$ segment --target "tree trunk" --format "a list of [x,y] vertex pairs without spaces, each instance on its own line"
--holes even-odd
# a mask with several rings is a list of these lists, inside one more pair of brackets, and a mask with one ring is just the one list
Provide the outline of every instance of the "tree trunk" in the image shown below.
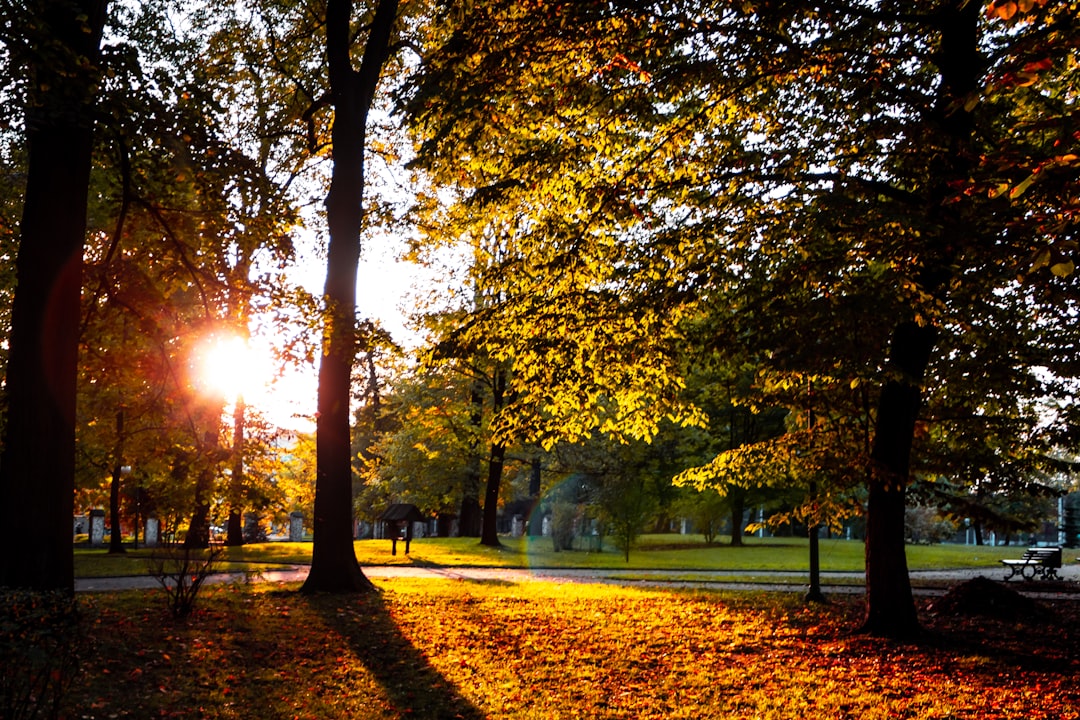
[[527,533],[530,537],[542,537],[542,518],[540,512],[542,477],[542,465],[540,457],[534,457],[531,462],[531,466],[529,490],[530,506]]
[[123,475],[124,431],[124,412],[122,408],[116,414],[115,424],[117,436],[110,485],[110,524],[111,528],[109,554],[121,554],[125,552],[122,542],[122,534],[120,530],[120,500],[121,480]]
[[244,544],[242,510],[243,512],[244,478],[244,464],[245,424],[246,406],[242,397],[237,396],[234,412],[234,425],[232,469],[229,491],[230,510],[227,527],[226,546],[240,546]]
[[111,530],[108,554],[121,554],[125,553],[122,541],[122,533],[120,529],[120,489],[122,473],[119,466],[115,466],[112,472],[110,482],[110,524]]
[[356,353],[356,277],[359,259],[365,182],[364,161],[367,119],[384,63],[389,56],[390,42],[397,15],[398,0],[380,0],[376,7],[359,69],[354,69],[350,57],[352,34],[352,2],[348,0],[326,0],[326,43],[331,101],[333,107],[331,184],[326,203],[329,232],[326,282],[324,292],[326,310],[317,402],[316,453],[316,493],[312,528],[314,537],[311,571],[301,590],[305,592],[355,592],[374,589],[357,562],[353,545],[352,478],[350,424],[351,375]]
[[[904,532],[905,498],[915,426],[922,398],[921,384],[938,336],[935,328],[908,320],[900,322],[893,331],[886,371],[888,375],[880,397],[871,457],[866,537],[866,606],[862,630],[872,634],[901,639],[916,634],[919,630],[906,562]],[[940,37],[936,60],[941,78],[938,101],[931,119],[932,137],[925,141],[941,143],[937,161],[927,168],[926,214],[940,234],[924,240],[919,286],[927,294],[944,300],[958,246],[968,231],[952,182],[966,183],[973,159],[971,144],[974,122],[962,101],[978,88],[981,62],[978,45],[979,3],[955,0],[930,20]]]
[[210,546],[210,504],[209,500],[213,484],[213,471],[206,459],[202,459],[201,464],[206,466],[199,470],[196,482],[194,507],[187,531],[185,535],[184,547],[190,549],[204,549]]
[[[483,513],[483,523],[480,544],[493,547],[500,547],[497,531],[497,517],[499,493],[505,458],[505,444],[501,441],[493,441],[489,456],[488,477],[486,486]],[[506,382],[506,376],[502,368],[498,365],[493,373],[492,384],[493,416],[502,409]]]
[[483,526],[480,544],[492,547],[501,547],[497,532],[498,501],[505,456],[505,445],[499,441],[492,444],[489,461],[489,470],[485,493],[483,513]]
[[919,627],[906,561],[904,526],[905,500],[914,430],[921,402],[921,384],[937,335],[934,329],[910,322],[900,324],[893,333],[887,369],[894,378],[885,384],[880,398],[872,456],[873,467],[870,474],[865,549],[866,584],[865,612],[862,630],[871,634],[896,638],[909,637],[918,633]]
[[741,547],[743,544],[743,536],[745,524],[745,495],[744,491],[738,488],[733,488],[729,493],[729,498],[731,502],[731,518],[732,532],[730,545],[733,547]]
[[75,408],[82,263],[92,145],[91,110],[106,0],[45,0],[34,18],[40,40],[32,49],[29,109],[26,117],[27,177],[16,267],[16,290],[12,310],[6,383],[7,407],[0,472],[0,506],[6,514],[4,535],[18,542],[18,548],[0,556],[0,586],[73,591],[72,525],[75,457]]
[[480,453],[480,436],[483,411],[483,391],[481,382],[477,379],[472,384],[470,395],[470,428],[473,433],[463,479],[463,491],[459,521],[459,534],[463,537],[480,537],[483,524],[482,510],[479,500],[481,458]]

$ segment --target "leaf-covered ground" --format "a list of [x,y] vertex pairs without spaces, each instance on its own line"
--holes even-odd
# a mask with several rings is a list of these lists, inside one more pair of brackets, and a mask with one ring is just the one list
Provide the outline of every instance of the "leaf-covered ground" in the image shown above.
[[856,601],[836,598],[827,607],[804,607],[795,596],[647,591],[607,586],[397,580],[383,583],[381,595],[356,598],[298,595],[289,587],[216,588],[187,621],[166,621],[162,597],[147,592],[93,598],[85,621],[93,653],[69,699],[68,718],[837,718],[1080,719],[1080,601],[1063,601],[1017,621],[967,614],[939,603],[939,615],[924,607],[927,637],[918,643],[896,643],[852,634],[860,611]]

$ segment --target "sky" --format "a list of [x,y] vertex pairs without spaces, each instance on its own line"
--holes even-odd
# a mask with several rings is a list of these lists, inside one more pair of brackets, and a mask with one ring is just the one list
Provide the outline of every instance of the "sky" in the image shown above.
[[[250,356],[241,359],[235,347],[225,353],[224,359],[212,361],[221,369],[207,368],[206,373],[218,376],[207,381],[226,395],[242,389],[247,404],[263,413],[271,423],[284,429],[306,432],[315,430],[313,419],[316,409],[317,367],[311,366],[288,369],[284,376],[270,384],[274,371],[268,346],[272,339],[255,337],[251,342]],[[370,243],[365,247],[358,270],[357,291],[357,309],[360,316],[377,318],[399,344],[409,347],[419,343],[419,338],[409,326],[409,316],[416,305],[416,294],[431,283],[423,269],[412,263],[396,259],[402,248],[389,241],[384,243]],[[325,261],[310,253],[300,255],[296,265],[288,270],[289,278],[314,294],[321,294],[326,272]]]

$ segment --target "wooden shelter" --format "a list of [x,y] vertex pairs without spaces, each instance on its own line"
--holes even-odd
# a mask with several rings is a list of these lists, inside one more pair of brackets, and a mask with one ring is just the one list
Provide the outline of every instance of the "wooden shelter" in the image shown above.
[[396,547],[398,540],[405,540],[405,554],[409,555],[409,549],[412,538],[413,522],[422,522],[426,519],[417,507],[411,504],[397,503],[391,505],[378,517],[379,521],[384,523],[389,537],[392,541],[392,555],[396,555]]

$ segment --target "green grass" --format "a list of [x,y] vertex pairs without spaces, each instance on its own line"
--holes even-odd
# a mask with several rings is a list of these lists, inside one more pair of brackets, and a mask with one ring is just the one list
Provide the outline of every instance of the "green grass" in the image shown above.
[[572,584],[393,579],[377,582],[382,593],[358,596],[298,594],[295,585],[217,586],[206,590],[194,615],[181,622],[167,618],[161,592],[108,593],[79,599],[86,611],[78,637],[83,671],[66,696],[66,718],[277,718],[395,720],[402,718],[493,720],[584,718],[706,718],[982,720],[1080,718],[1080,647],[1075,602],[1055,605],[1059,622],[1026,624],[957,615],[939,616],[921,604],[921,615],[931,632],[926,643],[895,643],[851,634],[860,614],[859,601],[835,597],[827,606],[805,606],[794,596],[669,591]]
[[[404,553],[404,543],[398,543],[398,554],[392,557],[390,540],[360,540],[354,546],[360,565],[419,565],[527,568],[561,568],[659,570],[805,571],[808,563],[807,540],[798,538],[746,538],[743,547],[735,548],[723,543],[707,547],[700,536],[666,535],[645,535],[626,562],[622,554],[609,546],[602,552],[553,552],[550,538],[502,538],[503,548],[482,547],[475,538],[432,538],[413,540],[408,557]],[[984,567],[998,569],[998,559],[1020,556],[1021,548],[953,545],[917,545],[906,548],[910,570],[923,570]],[[255,544],[226,549],[221,570],[271,569],[310,563],[312,544],[291,542]],[[101,577],[145,574],[148,550],[130,551],[124,555],[110,556],[104,549],[75,549],[76,577]],[[860,541],[822,540],[819,547],[822,571],[859,572],[864,569],[863,545]]]
[[[630,555],[630,562],[615,548],[608,546],[601,553],[571,552],[554,553],[550,538],[502,538],[503,548],[485,547],[472,538],[447,538],[415,540],[407,557],[403,555],[399,544],[399,555],[391,557],[389,540],[364,540],[355,542],[356,556],[363,565],[427,565],[526,568],[585,568],[619,570],[806,570],[809,552],[806,538],[745,538],[742,547],[732,547],[726,543],[709,546],[697,535],[645,535]],[[998,567],[998,559],[1021,556],[1021,548],[954,545],[909,545],[906,550],[909,570],[929,570],[959,568]],[[864,568],[863,542],[844,540],[821,540],[820,545],[822,571],[861,572]]]
[[[806,538],[745,538],[743,547],[732,547],[727,544],[706,545],[699,535],[646,535],[631,553],[628,563],[622,553],[607,545],[603,552],[553,552],[550,538],[502,538],[503,549],[481,547],[476,540],[467,538],[425,539],[413,541],[409,557],[403,556],[400,542],[398,557],[390,556],[389,541],[369,540],[355,542],[357,556],[362,565],[426,564],[452,566],[624,569],[637,570],[743,570],[798,571],[807,569],[808,550]],[[1023,551],[1017,548],[952,545],[912,545],[907,548],[909,570],[923,570],[998,566],[998,559],[1019,556]],[[864,544],[860,541],[824,539],[819,542],[822,571],[861,572],[864,568]]]
[[[110,555],[106,549],[76,548],[74,552],[75,578],[127,577],[148,575],[148,562],[154,551],[146,548],[127,550],[124,554]],[[262,549],[259,545],[248,548],[228,548],[216,567],[219,572],[245,572],[287,568],[295,564],[310,564],[310,543],[305,552],[298,549],[290,550],[287,561],[275,561],[273,548]],[[259,559],[264,556],[268,559]]]

